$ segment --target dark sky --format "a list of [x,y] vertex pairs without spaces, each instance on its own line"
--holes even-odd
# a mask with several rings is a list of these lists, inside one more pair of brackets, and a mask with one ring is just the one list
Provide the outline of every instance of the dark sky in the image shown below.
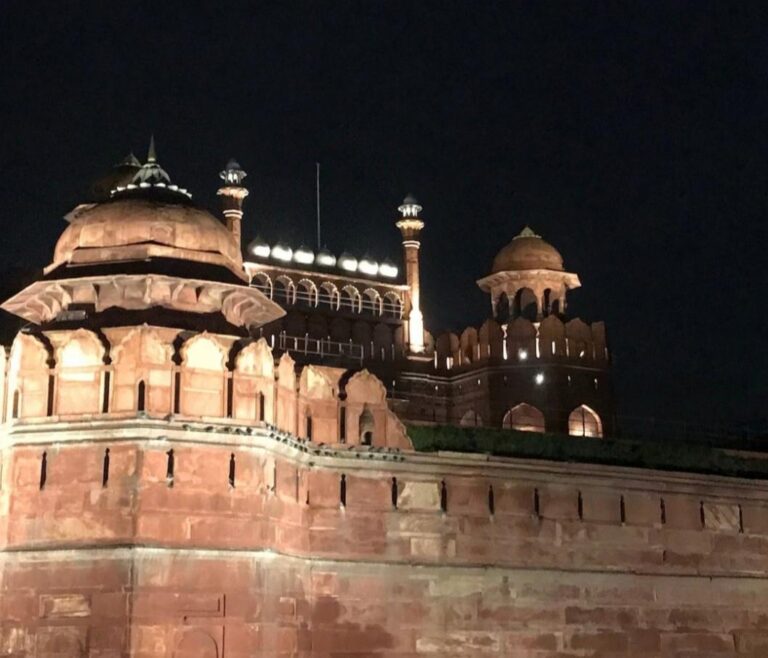
[[82,196],[89,182],[132,149],[143,158],[150,132],[156,135],[160,160],[177,183],[188,186],[199,202],[214,207],[219,168],[232,156],[250,173],[245,235],[312,243],[314,239],[314,162],[322,162],[324,240],[332,250],[400,259],[395,207],[409,191],[423,203],[423,303],[429,329],[458,328],[485,316],[489,303],[473,282],[488,271],[493,255],[527,223],[561,250],[569,270],[579,273],[584,287],[572,295],[572,309],[589,320],[605,319],[615,359],[616,385],[622,415],[742,423],[768,416],[768,353],[765,321],[768,304],[766,189],[768,181],[768,22],[763,3],[655,2],[373,2],[44,2],[3,0],[0,10],[0,254],[7,266],[48,264],[64,215]]

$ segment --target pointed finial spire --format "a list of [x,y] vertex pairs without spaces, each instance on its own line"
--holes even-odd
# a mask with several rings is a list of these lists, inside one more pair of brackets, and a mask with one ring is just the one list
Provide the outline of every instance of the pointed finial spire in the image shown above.
[[540,238],[541,236],[535,233],[530,227],[531,226],[526,225],[523,229],[514,239],[521,238]]
[[152,134],[150,138],[149,149],[148,147],[147,163],[156,163],[157,161],[156,151],[155,144],[154,135]]

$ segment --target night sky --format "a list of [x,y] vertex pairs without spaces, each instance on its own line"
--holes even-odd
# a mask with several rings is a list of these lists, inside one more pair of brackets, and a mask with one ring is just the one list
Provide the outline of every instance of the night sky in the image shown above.
[[766,267],[768,156],[768,22],[764,3],[652,2],[466,2],[140,3],[2,1],[0,10],[0,253],[5,270],[48,264],[66,212],[83,199],[90,182],[132,150],[143,160],[149,135],[155,133],[160,163],[203,204],[216,209],[217,174],[229,157],[237,158],[249,175],[244,235],[314,245],[315,161],[322,164],[323,241],[333,250],[401,260],[396,207],[409,191],[423,204],[422,297],[428,328],[434,331],[482,322],[490,305],[473,281],[487,273],[494,254],[527,224],[560,249],[568,270],[579,273],[584,287],[571,295],[571,311],[589,320],[606,320],[613,355],[620,415],[741,426],[768,418],[768,353],[765,322],[768,294]]

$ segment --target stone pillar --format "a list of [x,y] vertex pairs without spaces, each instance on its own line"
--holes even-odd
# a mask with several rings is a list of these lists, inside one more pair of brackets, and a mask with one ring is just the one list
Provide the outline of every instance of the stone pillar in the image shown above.
[[408,347],[410,352],[418,354],[424,352],[424,334],[423,317],[420,307],[419,237],[425,223],[418,216],[422,208],[412,196],[408,195],[398,209],[401,214],[401,219],[395,224],[401,232],[403,238],[404,258],[406,281],[409,290],[406,302],[406,311],[408,323]]

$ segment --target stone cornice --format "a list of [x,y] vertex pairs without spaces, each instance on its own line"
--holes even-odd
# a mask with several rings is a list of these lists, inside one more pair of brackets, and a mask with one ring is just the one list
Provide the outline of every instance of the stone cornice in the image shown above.
[[135,275],[109,275],[35,282],[2,304],[1,308],[36,324],[51,322],[73,303],[93,305],[97,313],[112,307],[137,310],[160,306],[168,309],[197,313],[219,312],[234,326],[261,326],[283,316],[285,311],[255,288],[242,285],[162,275],[139,274]]

